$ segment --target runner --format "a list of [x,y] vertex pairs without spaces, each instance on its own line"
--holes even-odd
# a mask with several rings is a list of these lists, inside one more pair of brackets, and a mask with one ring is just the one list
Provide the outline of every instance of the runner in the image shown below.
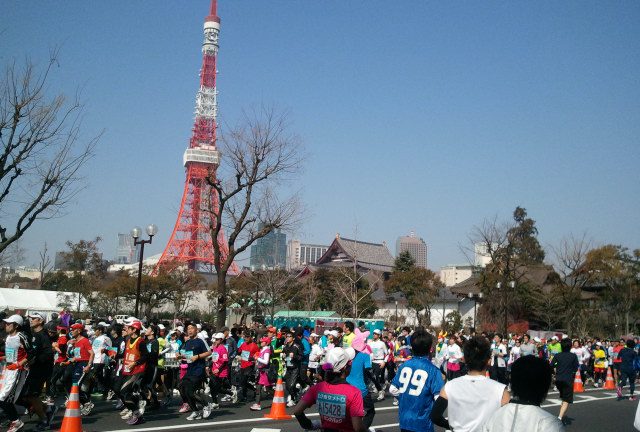
[[286,334],[285,342],[282,353],[283,354],[286,367],[286,371],[284,376],[285,386],[288,395],[287,402],[287,406],[291,407],[296,405],[297,398],[299,393],[296,385],[298,381],[300,370],[299,366],[302,359],[302,351],[299,345],[295,343],[295,339],[293,330],[289,330]]
[[626,346],[619,352],[618,357],[620,360],[620,366],[619,368],[620,378],[618,382],[617,391],[618,400],[623,399],[622,390],[628,379],[629,383],[630,393],[629,400],[633,401],[637,400],[634,394],[635,390],[635,379],[636,373],[634,368],[637,355],[634,350],[635,346],[635,342],[631,339],[626,341]]
[[558,389],[562,402],[558,418],[564,424],[566,424],[564,418],[568,409],[569,404],[573,404],[573,384],[576,373],[579,367],[578,359],[576,355],[570,352],[572,345],[571,339],[565,338],[560,343],[562,351],[554,356],[551,362],[551,366],[555,368],[556,380],[555,384]]
[[[204,408],[208,404],[195,393],[202,388],[206,376],[205,367],[205,359],[211,355],[204,342],[198,336],[198,330],[196,324],[190,322],[187,326],[187,334],[189,339],[185,341],[181,351],[181,356],[187,363],[187,367],[186,372],[180,383],[180,392],[183,402],[187,403],[189,408],[192,412],[186,419],[189,421],[203,419],[203,413],[198,408],[198,401]],[[186,412],[183,405],[179,412]]]
[[133,321],[126,327],[128,335],[128,339],[124,341],[125,346],[124,353],[122,375],[123,382],[120,390],[120,394],[125,407],[121,413],[121,418],[131,425],[143,423],[144,405],[140,406],[140,399],[138,396],[140,390],[140,386],[147,366],[148,352],[142,336],[141,337],[142,324],[138,321]]
[[[312,386],[303,396],[301,400],[296,406],[293,412],[301,427],[306,430],[316,430],[320,428],[326,432],[336,431],[355,432],[365,432],[369,429],[363,424],[364,411],[361,393],[357,388],[347,383],[346,378],[350,371],[351,363],[356,355],[353,349],[333,348],[328,351],[322,368],[325,372],[325,380]],[[317,403],[320,416],[320,422],[312,422],[303,411]]]
[[79,397],[81,405],[81,411],[82,415],[89,415],[94,406],[89,395],[87,386],[83,385],[85,380],[89,377],[89,372],[93,362],[94,354],[91,344],[88,338],[83,334],[85,330],[84,325],[80,323],[76,323],[71,326],[71,331],[74,342],[73,341],[72,358],[70,359],[71,379],[70,384],[77,384],[79,388]]
[[226,347],[223,343],[225,338],[223,333],[216,333],[213,337],[211,373],[209,378],[210,394],[212,401],[206,409],[203,409],[203,418],[208,418],[213,410],[219,408],[218,394],[224,394],[230,396],[233,404],[237,403],[238,396],[236,389],[230,390],[231,386],[229,380],[229,361]]
[[255,392],[256,402],[249,408],[253,411],[260,411],[262,408],[260,404],[261,402],[262,390],[272,386],[273,384],[269,379],[268,373],[269,371],[270,361],[272,353],[272,349],[270,345],[271,341],[270,337],[264,337],[260,339],[261,349],[257,355],[256,360],[259,377],[256,386],[256,390]]
[[[386,344],[381,339],[382,330],[376,329],[373,332],[373,339],[367,342],[371,351],[371,360],[373,369],[373,373],[377,381],[382,385],[385,381],[384,376],[386,363],[388,359],[388,349]],[[379,401],[383,400],[385,396],[384,386],[378,391],[377,400]]]
[[530,432],[559,432],[564,431],[564,426],[557,418],[540,407],[541,403],[545,400],[552,381],[552,369],[547,361],[528,354],[514,362],[511,369],[511,388],[513,396],[510,402],[497,410],[489,419],[482,428],[482,432],[500,432],[507,431]]
[[[469,370],[468,374],[448,382],[443,387],[431,413],[432,422],[439,426],[459,432],[479,431],[491,416],[503,405],[507,404],[510,399],[510,394],[505,385],[486,377],[487,366],[492,356],[492,350],[488,340],[483,337],[473,337],[464,344],[464,357]],[[443,413],[448,408],[448,421],[444,418]]]
[[355,329],[354,336],[351,343],[351,347],[355,350],[356,354],[352,362],[351,370],[347,378],[347,382],[359,389],[362,395],[364,411],[363,425],[368,428],[372,425],[375,414],[375,406],[367,384],[367,380],[371,380],[375,385],[378,390],[382,389],[373,374],[369,347],[365,341],[369,335],[368,331],[362,333],[359,329]]
[[438,397],[444,383],[441,372],[429,359],[433,338],[427,331],[418,330],[413,333],[411,340],[413,353],[413,358],[404,363],[399,369],[389,388],[390,393],[399,400],[399,423],[402,431],[425,432],[431,432],[435,429],[430,416],[434,402]]
[[[255,387],[250,383],[255,372],[255,356],[259,353],[260,349],[253,340],[253,333],[250,329],[243,332],[244,340],[238,349],[239,357],[240,355],[239,394],[239,402],[245,402],[247,398],[247,390],[250,389],[255,393]],[[296,365],[296,368],[299,372],[299,361]]]
[[14,404],[20,395],[28,376],[28,363],[32,356],[31,345],[27,336],[20,330],[24,323],[23,318],[19,315],[14,315],[4,319],[6,335],[5,344],[5,359],[6,364],[3,375],[0,388],[0,406],[10,422],[7,432],[16,432],[22,428],[24,424],[20,419],[18,413]]

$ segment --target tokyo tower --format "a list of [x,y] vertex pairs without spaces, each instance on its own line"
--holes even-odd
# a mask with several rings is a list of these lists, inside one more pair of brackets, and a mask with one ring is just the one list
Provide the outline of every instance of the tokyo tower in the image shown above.
[[[217,192],[207,184],[207,178],[215,179],[220,156],[216,146],[217,91],[216,86],[216,64],[220,26],[220,20],[217,14],[217,0],[212,0],[209,14],[204,22],[204,40],[202,46],[203,59],[200,75],[200,86],[196,96],[195,119],[191,139],[183,157],[186,174],[186,179],[178,217],[169,240],[153,273],[157,274],[160,268],[168,265],[185,266],[193,270],[212,270],[214,261],[214,250],[210,230],[212,220],[216,215],[210,212],[217,207]],[[228,247],[222,232],[216,240],[220,246],[223,261],[227,258]],[[234,262],[228,271],[232,274],[238,274],[238,267]]]

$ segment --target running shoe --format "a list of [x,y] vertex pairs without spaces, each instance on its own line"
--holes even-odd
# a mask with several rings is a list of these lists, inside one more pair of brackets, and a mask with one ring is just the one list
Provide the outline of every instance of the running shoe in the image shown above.
[[106,398],[108,400],[112,400],[115,395],[115,394],[113,390],[109,390]]
[[385,396],[385,392],[384,390],[380,390],[378,393],[377,400],[380,401],[384,400]]
[[131,425],[135,425],[143,423],[144,421],[141,415],[135,414],[134,414],[127,420],[127,424]]
[[617,392],[617,396],[619,400],[622,399],[622,391],[621,387],[617,387],[616,390]]
[[185,413],[190,411],[191,410],[188,403],[183,403],[183,404],[179,410],[180,413]]
[[220,400],[222,402],[227,402],[231,401],[232,397],[231,395],[227,395],[223,396]]
[[630,401],[633,401],[637,400],[637,397],[633,395],[632,394],[629,398]]
[[212,412],[212,408],[211,408],[210,404],[203,406],[202,414],[202,418],[207,419],[209,418]]
[[128,422],[130,420],[134,417],[134,413],[132,411],[128,411],[126,414],[121,416],[122,419]]
[[55,401],[53,397],[49,396],[47,396],[43,402],[45,404],[50,405],[54,405],[55,403]]
[[44,421],[42,422],[38,422],[35,427],[34,429],[36,432],[40,432],[45,431],[50,429],[49,425]]
[[213,402],[208,405],[210,406],[212,410],[216,410],[220,408],[220,405],[216,403],[213,403]]
[[296,405],[296,402],[293,400],[289,400],[287,403],[287,407],[292,407]]
[[122,400],[118,400],[118,401],[115,407],[116,410],[120,410],[124,408],[124,404]]
[[201,420],[203,417],[200,411],[194,411],[185,419],[189,421],[197,420]]
[[237,403],[239,398],[238,396],[238,392],[236,387],[233,387],[232,390],[231,401],[233,404]]
[[262,408],[260,404],[254,403],[254,404],[250,406],[250,410],[255,411],[260,411]]
[[125,418],[125,417],[130,415],[133,412],[125,407],[120,413],[121,418]]
[[393,404],[394,406],[398,406],[399,404],[398,398],[394,397]]
[[140,400],[138,404],[138,411],[140,416],[142,416],[144,414],[147,403],[147,401],[145,400]]
[[89,415],[94,406],[95,405],[91,402],[88,402],[82,405],[80,410],[82,415],[85,416]]
[[53,420],[57,412],[58,408],[58,407],[54,405],[50,405],[46,412],[46,422],[49,427],[50,427]]
[[14,420],[16,421],[11,422],[7,431],[8,432],[16,432],[21,429],[24,425],[24,424],[20,419]]

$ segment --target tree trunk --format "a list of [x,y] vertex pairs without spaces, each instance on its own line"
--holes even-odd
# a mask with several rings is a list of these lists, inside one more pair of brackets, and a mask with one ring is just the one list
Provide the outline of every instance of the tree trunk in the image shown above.
[[227,313],[226,309],[227,305],[227,283],[226,278],[227,270],[220,270],[217,274],[217,291],[218,289],[217,304],[216,325],[219,329],[226,325]]

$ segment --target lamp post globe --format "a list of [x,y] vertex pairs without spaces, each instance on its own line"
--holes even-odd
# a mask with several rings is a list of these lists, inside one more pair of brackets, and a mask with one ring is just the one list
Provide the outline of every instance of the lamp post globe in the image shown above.
[[141,228],[136,226],[130,231],[131,236],[135,239],[139,238],[142,232]]

